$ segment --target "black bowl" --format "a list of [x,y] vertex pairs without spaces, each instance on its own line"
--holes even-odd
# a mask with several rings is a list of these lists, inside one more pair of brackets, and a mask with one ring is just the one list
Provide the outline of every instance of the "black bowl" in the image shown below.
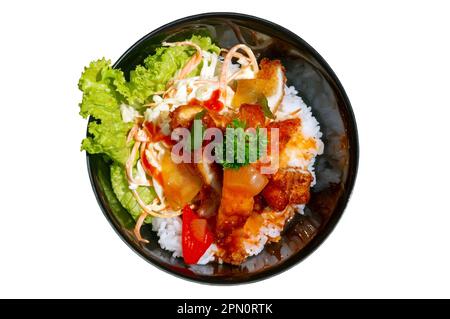
[[288,84],[296,87],[307,104],[312,107],[313,113],[320,123],[325,147],[324,154],[318,157],[316,164],[317,184],[313,187],[311,199],[305,210],[305,215],[297,215],[286,230],[279,243],[267,245],[259,255],[249,258],[247,262],[240,266],[222,265],[215,264],[203,266],[186,265],[181,258],[172,258],[170,253],[158,247],[156,235],[148,224],[143,229],[143,235],[150,240],[150,244],[144,245],[137,242],[130,231],[135,223],[121,206],[112,191],[109,179],[109,167],[103,156],[87,155],[87,165],[93,189],[101,209],[119,235],[135,252],[154,265],[175,275],[198,282],[224,284],[251,282],[280,273],[302,260],[318,247],[332,231],[341,216],[348,201],[356,178],[358,161],[358,140],[356,124],[350,103],[342,86],[334,73],[322,57],[309,45],[297,35],[282,27],[266,20],[251,16],[233,13],[208,13],[187,17],[170,23],[148,34],[136,43],[122,55],[113,67],[122,69],[127,74],[139,64],[164,41],[176,41],[190,37],[192,33],[208,35],[221,47],[230,47],[238,43],[245,43],[253,49],[258,59],[264,57],[280,59],[286,68]]

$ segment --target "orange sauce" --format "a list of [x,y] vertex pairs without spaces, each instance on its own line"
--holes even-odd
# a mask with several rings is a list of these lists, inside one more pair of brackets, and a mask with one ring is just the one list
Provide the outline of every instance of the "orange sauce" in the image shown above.
[[161,131],[159,127],[152,122],[145,121],[144,125],[144,129],[148,135],[149,135],[152,142],[157,142],[161,141],[167,145],[167,146],[171,146],[176,142],[172,140],[170,135],[164,135]]
[[140,159],[143,167],[146,173],[149,175],[161,185],[162,185],[163,181],[162,175],[160,171],[149,162],[145,153],[145,149],[142,149]]
[[209,99],[205,101],[201,101],[195,98],[189,101],[188,105],[196,105],[201,106],[208,110],[216,112],[218,112],[223,109],[223,103],[219,100],[221,95],[221,91],[218,89],[214,91],[213,91],[210,98]]

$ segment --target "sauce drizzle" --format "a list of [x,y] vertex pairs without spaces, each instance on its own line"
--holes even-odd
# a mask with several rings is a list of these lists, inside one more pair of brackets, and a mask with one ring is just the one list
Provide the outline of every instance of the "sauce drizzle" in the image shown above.
[[154,143],[161,141],[165,143],[168,147],[176,143],[172,140],[170,135],[164,135],[161,131],[158,126],[151,122],[146,121],[144,124],[144,128],[146,132],[150,137],[151,141]]
[[187,105],[196,105],[201,106],[208,110],[216,112],[218,112],[223,109],[224,105],[223,104],[219,99],[221,95],[221,93],[219,89],[212,91],[211,97],[207,100],[205,101],[201,101],[195,98],[189,101]]

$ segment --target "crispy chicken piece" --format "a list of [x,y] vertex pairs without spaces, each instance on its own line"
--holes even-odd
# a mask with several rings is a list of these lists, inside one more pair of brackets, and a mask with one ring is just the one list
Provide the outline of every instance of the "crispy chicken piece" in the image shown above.
[[[263,197],[271,208],[279,211],[285,209],[288,204],[304,204],[308,201],[310,196],[309,189],[312,181],[312,177],[310,173],[299,168],[287,167],[281,167],[277,172],[269,178],[269,183],[262,192]],[[292,137],[297,133],[301,123],[300,119],[290,119],[282,121],[273,122],[268,125],[268,134],[270,134],[270,128],[279,128],[279,152],[281,154]]]
[[312,176],[309,172],[298,169],[289,168],[287,169],[281,169],[271,177],[269,182],[262,192],[264,198],[270,207],[278,211],[284,210],[288,204],[304,204],[308,202],[310,197],[310,185],[312,181]]
[[238,119],[245,122],[247,127],[255,128],[259,126],[259,127],[263,127],[265,122],[265,117],[260,106],[259,105],[251,104],[244,104],[240,106],[238,115]]
[[264,220],[259,212],[253,212],[243,218],[239,219],[239,227],[234,229],[230,228],[226,236],[218,237],[218,244],[220,248],[219,254],[220,258],[229,263],[237,265],[241,264],[249,255],[247,251],[246,252],[245,242],[250,237],[256,236],[259,232],[264,222]]
[[274,128],[278,128],[279,130],[279,152],[281,153],[284,148],[291,138],[294,133],[298,130],[301,124],[301,120],[298,118],[294,118],[296,119],[291,119],[269,123],[267,126],[268,134],[268,141],[272,140],[271,139],[270,134],[271,129]]
[[[206,112],[203,117],[202,120],[203,124],[208,128],[216,127],[220,127],[219,128],[223,126],[226,121],[227,124],[228,119],[224,116],[220,116],[219,114],[212,112]],[[218,121],[218,123],[215,122]]]
[[237,193],[223,192],[222,195],[220,209],[217,218],[217,233],[219,238],[222,238],[226,236],[234,230],[242,226],[253,211],[254,200],[253,197],[243,196]]
[[[281,231],[285,226],[286,222],[293,216],[294,212],[293,208],[287,207],[284,211],[278,212],[268,208],[260,212],[253,212],[247,219],[241,228],[236,229],[230,234],[219,242],[219,246],[218,257],[222,259],[225,262],[237,265],[243,263],[248,256],[256,254],[247,248],[261,245],[261,236],[267,237],[267,242],[278,242],[281,238],[279,235]],[[272,230],[279,230],[278,234],[269,234],[269,231],[264,230],[269,224]],[[260,234],[264,232],[264,236]]]
[[172,130],[176,128],[181,127],[187,128],[191,126],[192,122],[197,114],[203,110],[203,106],[191,105],[182,105],[177,108],[172,112],[170,113],[171,121],[171,126]]
[[218,244],[220,248],[218,252],[217,251],[217,256],[225,262],[231,264],[238,265],[245,261],[248,255],[243,244],[245,233],[242,226],[240,229],[236,229],[227,235],[226,237],[218,238]]

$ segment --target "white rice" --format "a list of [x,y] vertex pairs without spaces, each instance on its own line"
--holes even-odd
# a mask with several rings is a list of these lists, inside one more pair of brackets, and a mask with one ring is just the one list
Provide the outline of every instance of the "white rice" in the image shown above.
[[[289,165],[306,169],[310,172],[313,178],[311,185],[312,188],[316,183],[316,178],[314,169],[315,157],[322,154],[324,150],[324,145],[321,139],[322,135],[319,123],[312,113],[311,107],[308,107],[300,96],[298,96],[298,92],[294,86],[285,86],[285,94],[277,114],[277,120],[283,120],[291,118],[301,118],[301,124],[302,134],[307,138],[315,138],[317,149],[312,151],[314,156],[310,161],[305,163],[302,159],[295,158],[295,156],[289,161]],[[294,115],[290,114],[299,109],[301,110]]]
[[259,254],[263,249],[265,245],[268,240],[268,236],[266,236],[265,232],[265,228],[263,227],[258,235],[248,241],[244,242],[244,247],[248,255],[251,256]]
[[[320,139],[322,136],[319,123],[316,119],[312,114],[311,107],[308,107],[300,96],[298,96],[298,92],[294,86],[285,86],[285,94],[279,109],[277,113],[277,119],[282,120],[290,118],[300,117],[302,121],[302,132],[305,137],[311,137],[316,139],[319,143],[319,149],[318,153],[321,154],[323,151],[323,144]],[[299,109],[300,107],[300,112],[294,115],[289,114]]]
[[[158,242],[161,247],[166,250],[171,251],[173,257],[182,257],[182,219],[179,217],[166,218],[162,218],[154,217],[152,220],[152,230],[156,232],[159,238]],[[210,246],[200,258],[196,264],[204,265],[214,260],[216,251],[217,253],[217,247],[215,244],[211,244]]]
[[302,215],[304,215],[304,212],[305,204],[300,204],[298,205],[293,205],[293,207],[296,213],[298,213]]
[[282,231],[284,227],[284,223],[282,224],[271,224],[269,215],[277,214],[289,216],[289,212],[293,212],[291,207],[287,207],[285,211],[281,212],[273,212],[270,208],[266,208],[261,215],[264,219],[264,222],[258,234],[250,238],[244,242],[244,246],[246,253],[250,256],[258,255],[264,248],[265,244],[276,239],[280,236]]
[[182,240],[181,236],[182,230],[182,219],[179,217],[166,218],[162,218],[154,217],[152,220],[152,230],[156,232],[159,238],[158,242],[161,247],[162,248],[167,250],[173,252],[173,257],[182,257]]

